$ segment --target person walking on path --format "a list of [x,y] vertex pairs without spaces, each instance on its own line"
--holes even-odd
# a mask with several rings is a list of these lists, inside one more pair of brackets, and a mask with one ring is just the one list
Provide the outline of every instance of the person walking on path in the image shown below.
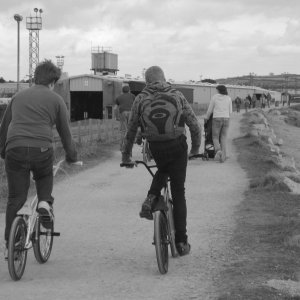
[[71,135],[69,124],[69,119],[66,105],[61,97],[53,91],[56,82],[60,77],[62,71],[49,60],[45,60],[36,67],[34,78],[35,85],[14,95],[7,108],[0,127],[0,148],[1,158],[5,159],[5,167],[8,185],[8,199],[6,211],[6,225],[5,229],[6,255],[10,229],[13,221],[17,213],[26,201],[30,182],[30,172],[32,172],[35,181],[38,199],[38,209],[41,214],[50,216],[50,220],[54,220],[53,207],[53,203],[54,199],[51,194],[53,189],[53,163],[54,159],[53,150],[53,134],[52,130],[55,125],[62,141],[63,146],[66,152],[66,162],[77,162],[77,153],[74,142]]
[[284,106],[288,101],[288,93],[287,92],[283,92],[281,96],[282,106]]
[[216,89],[218,93],[213,96],[211,100],[205,117],[205,121],[209,119],[212,113],[213,115],[212,130],[213,140],[215,151],[215,160],[218,160],[223,163],[226,159],[226,149],[227,137],[229,126],[230,115],[232,114],[232,101],[228,94],[226,86],[222,85],[217,85]]
[[267,96],[267,105],[269,109],[270,107],[271,102],[271,98],[272,98],[270,93],[268,91]]
[[[248,112],[248,108],[249,109],[251,104],[248,95],[244,100],[244,105],[246,114]],[[251,97],[250,98],[251,100]]]
[[115,102],[118,109],[119,118],[120,122],[120,130],[121,134],[120,149],[122,151],[123,144],[124,142],[124,138],[127,131],[128,123],[129,121],[131,108],[134,101],[135,97],[131,92],[130,94],[130,89],[128,85],[124,86],[123,85],[122,91],[123,93],[117,97]]
[[238,114],[240,112],[241,102],[242,104],[242,100],[238,95],[235,99],[235,104],[237,112]]
[[158,198],[165,183],[166,178],[169,176],[174,209],[175,241],[179,255],[187,255],[190,251],[190,244],[188,243],[187,228],[187,211],[185,193],[185,185],[188,153],[187,139],[185,133],[185,124],[188,126],[191,133],[191,140],[192,146],[189,154],[198,154],[201,141],[201,128],[196,116],[188,102],[182,93],[172,87],[166,80],[163,70],[157,66],[152,66],[146,70],[145,74],[146,86],[143,90],[136,98],[134,102],[122,153],[122,162],[127,163],[131,163],[131,153],[138,126],[141,124],[143,137],[147,139],[149,143],[149,147],[157,167],[157,171],[153,179],[150,189],[146,198],[142,205],[140,216],[149,220],[153,219],[152,210]]

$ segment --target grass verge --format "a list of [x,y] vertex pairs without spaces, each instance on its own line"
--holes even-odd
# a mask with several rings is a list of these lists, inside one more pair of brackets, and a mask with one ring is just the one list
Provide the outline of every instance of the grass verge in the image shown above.
[[[237,208],[236,217],[236,228],[230,243],[228,253],[229,258],[221,275],[220,295],[219,299],[226,300],[243,299],[247,300],[270,299],[300,299],[300,296],[293,296],[277,289],[265,285],[270,279],[298,281],[300,276],[300,251],[298,246],[290,242],[291,238],[300,234],[300,206],[299,195],[291,194],[277,175],[277,167],[270,158],[271,153],[269,149],[263,145],[259,137],[254,137],[246,134],[234,141],[238,154],[238,161],[247,174],[250,180],[250,186],[244,195],[244,199]],[[247,114],[240,127],[244,133],[249,126]]]

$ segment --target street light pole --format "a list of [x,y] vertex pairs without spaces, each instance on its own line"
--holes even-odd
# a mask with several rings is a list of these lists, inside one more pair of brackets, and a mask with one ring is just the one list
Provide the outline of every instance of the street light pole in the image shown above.
[[22,21],[23,17],[20,15],[15,13],[14,18],[17,22],[18,29],[17,32],[18,32],[17,39],[17,72],[17,92],[19,91],[19,87],[20,71],[20,22]]

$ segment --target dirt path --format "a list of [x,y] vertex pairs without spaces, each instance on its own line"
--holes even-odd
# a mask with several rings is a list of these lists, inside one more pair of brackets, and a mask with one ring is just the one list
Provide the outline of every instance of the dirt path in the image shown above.
[[[81,172],[70,179],[55,185],[54,195],[57,199],[55,203],[56,229],[61,232],[61,237],[55,239],[53,252],[49,262],[43,266],[36,263],[31,250],[29,254],[25,274],[20,282],[12,282],[9,276],[6,263],[0,258],[0,299],[38,299],[123,299],[217,299],[217,289],[214,285],[226,260],[226,247],[234,228],[234,218],[235,206],[241,201],[247,185],[246,175],[237,163],[235,151],[231,145],[231,139],[239,135],[239,116],[234,115],[231,122],[229,151],[230,159],[223,164],[217,162],[197,160],[189,162],[186,187],[186,192],[188,207],[188,232],[192,250],[189,256],[174,259],[170,259],[168,275],[160,275],[157,266],[154,247],[152,243],[153,233],[153,223],[139,218],[138,213],[150,183],[150,177],[142,166],[131,170],[119,168],[120,154],[115,152],[113,158],[91,169]],[[4,229],[4,215],[0,215],[0,227]],[[140,148],[135,149],[136,159],[140,154]]]

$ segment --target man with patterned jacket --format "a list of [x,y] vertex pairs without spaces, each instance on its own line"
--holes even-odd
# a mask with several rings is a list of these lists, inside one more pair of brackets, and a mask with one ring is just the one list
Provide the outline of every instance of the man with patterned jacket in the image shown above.
[[[188,147],[184,128],[186,124],[189,128],[191,135],[191,146],[190,155],[198,154],[201,142],[201,127],[191,107],[186,99],[181,92],[173,88],[170,84],[166,82],[163,70],[157,66],[152,66],[145,71],[146,88],[136,97],[132,107],[130,118],[122,152],[122,163],[131,163],[131,153],[138,127],[142,124],[142,135],[148,139],[151,153],[157,165],[157,171],[153,179],[150,189],[146,198],[142,205],[140,217],[152,220],[152,209],[164,185],[166,176],[169,176],[174,210],[174,220],[176,233],[175,238],[176,245],[179,255],[185,255],[189,253],[191,247],[188,241],[186,226],[187,224],[187,211],[185,195],[185,184],[188,153]],[[152,134],[148,134],[144,123],[146,110],[143,110],[144,103],[149,100],[149,96],[153,95],[153,100],[156,94],[163,94],[166,98],[170,98],[179,105],[178,111],[180,111],[181,118],[178,122],[178,130],[174,132],[174,136],[162,135],[158,137]],[[154,117],[159,118],[163,113],[157,113]]]

